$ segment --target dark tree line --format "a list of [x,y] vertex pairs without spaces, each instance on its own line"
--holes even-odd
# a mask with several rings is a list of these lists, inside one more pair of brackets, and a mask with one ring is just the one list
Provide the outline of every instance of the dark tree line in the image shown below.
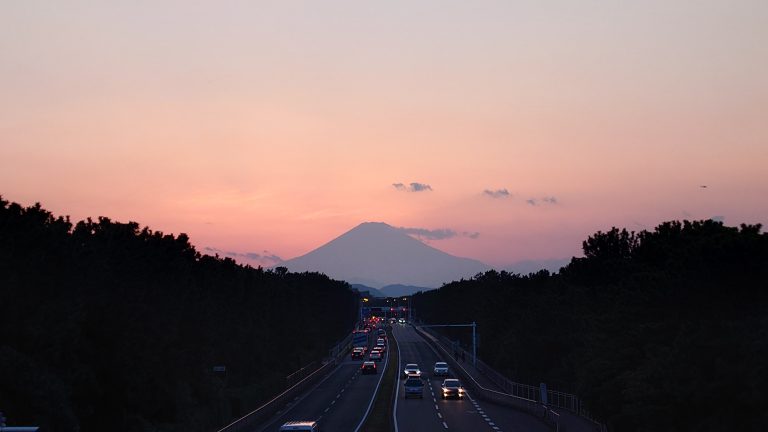
[[[42,425],[42,431],[210,431],[247,411],[284,388],[285,376],[321,356],[353,327],[358,296],[346,284],[315,273],[298,274],[240,266],[231,259],[200,255],[184,233],[176,236],[140,227],[137,223],[117,223],[105,217],[73,223],[67,218],[57,217],[37,205],[27,208],[0,199],[0,407],[14,424]],[[226,365],[226,373],[214,373],[213,366]]]
[[[575,258],[554,276],[546,271],[528,275],[491,271],[473,278],[444,285],[441,289],[415,295],[412,302],[420,318],[430,322],[477,322],[481,340],[479,356],[516,381],[537,385],[541,381],[579,394],[593,413],[616,431],[764,431],[768,422],[768,235],[758,225],[724,226],[720,221],[702,221],[667,222],[650,231],[637,233],[616,229],[596,233],[583,243],[584,258]],[[456,332],[452,336],[466,340],[466,333]]]

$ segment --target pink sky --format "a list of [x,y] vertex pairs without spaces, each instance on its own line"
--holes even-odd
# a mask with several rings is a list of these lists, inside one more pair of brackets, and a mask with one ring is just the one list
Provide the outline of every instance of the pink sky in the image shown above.
[[[578,253],[585,236],[615,225],[640,230],[670,219],[723,217],[727,224],[768,223],[768,3],[763,1],[648,1],[631,4],[603,1],[435,1],[213,2],[48,2],[24,0],[3,3],[0,15],[0,195],[26,205],[39,201],[51,211],[78,219],[103,215],[122,221],[133,220],[165,232],[187,232],[196,246],[243,253],[268,251],[286,259],[303,254],[364,221],[382,221],[394,226],[454,230],[458,236],[429,243],[448,252],[500,266],[519,260],[569,257]],[[430,184],[431,190],[411,193],[392,184]],[[502,189],[510,194],[494,198],[483,192]]]

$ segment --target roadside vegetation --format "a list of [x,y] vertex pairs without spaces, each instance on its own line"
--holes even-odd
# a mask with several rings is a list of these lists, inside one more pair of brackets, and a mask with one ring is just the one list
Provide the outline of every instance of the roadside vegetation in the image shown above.
[[0,199],[0,408],[13,424],[42,425],[41,431],[210,431],[249,411],[284,388],[286,376],[305,365],[326,355],[329,347],[349,333],[356,318],[357,296],[346,284],[315,273],[292,274],[278,267],[275,271],[241,266],[230,259],[199,254],[184,234],[172,235],[140,227],[136,222],[120,223],[103,218],[72,223],[68,218],[57,217],[37,205],[26,208]]
[[[513,380],[534,385],[543,382],[583,397],[594,416],[607,422],[611,431],[751,431],[764,430],[768,420],[768,265],[768,235],[761,233],[761,225],[724,226],[720,221],[667,222],[650,231],[636,233],[617,228],[590,236],[583,244],[584,258],[575,258],[556,275],[544,271],[527,275],[490,271],[467,280],[450,283],[437,290],[416,294],[411,302],[419,317],[430,323],[463,323],[477,321],[480,338],[479,357]],[[469,345],[469,332],[454,331],[448,335]]]
[[362,432],[388,432],[395,429],[392,423],[393,413],[393,408],[396,386],[399,385],[399,359],[397,342],[393,335],[391,326],[387,326],[387,332],[388,344],[387,348],[388,354],[388,363],[379,389],[369,415],[361,429]]

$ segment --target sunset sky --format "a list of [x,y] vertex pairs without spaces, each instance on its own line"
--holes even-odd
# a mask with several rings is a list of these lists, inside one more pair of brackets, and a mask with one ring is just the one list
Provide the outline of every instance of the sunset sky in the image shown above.
[[100,215],[170,233],[187,233],[197,248],[291,258],[305,253],[365,221],[382,221],[394,226],[445,231],[421,238],[441,250],[501,267],[519,260],[569,257],[580,253],[581,241],[594,232],[617,226],[641,231],[668,220],[722,218],[727,225],[768,222],[768,2],[764,0],[526,1],[393,0],[389,1],[10,1],[0,3],[0,196],[28,206],[38,201],[47,209],[77,220]]

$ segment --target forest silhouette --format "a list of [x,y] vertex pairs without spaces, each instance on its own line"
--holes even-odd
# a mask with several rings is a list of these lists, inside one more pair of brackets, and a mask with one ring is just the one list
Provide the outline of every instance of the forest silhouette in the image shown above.
[[[316,273],[289,273],[284,268],[269,270],[239,265],[231,259],[199,254],[183,233],[176,236],[105,218],[71,223],[68,218],[55,216],[37,204],[26,208],[0,199],[0,407],[15,424],[36,424],[44,431],[211,431],[284,389],[286,375],[326,354],[329,347],[346,335],[355,321],[358,296],[347,284]],[[478,323],[480,357],[515,381],[536,385],[540,382],[580,395],[594,416],[606,422],[611,431],[761,431],[768,422],[768,292],[768,238],[759,225],[724,226],[720,221],[666,222],[652,230],[636,233],[616,228],[590,236],[583,244],[584,257],[575,258],[556,275],[545,271],[526,275],[490,271],[412,297],[416,316],[431,323]],[[450,336],[469,342],[468,332],[457,331]],[[226,373],[215,373],[213,367],[224,365]]]
[[[491,271],[413,296],[412,303],[418,316],[429,323],[463,323],[477,321],[480,338],[479,357],[515,381],[535,385],[541,382],[581,396],[594,416],[606,422],[611,431],[765,431],[768,420],[768,238],[759,225],[724,226],[721,221],[665,222],[651,231],[633,232],[616,228],[590,236],[583,244],[584,258],[575,258],[555,275],[546,271],[525,275]],[[469,346],[469,332],[454,331],[447,334]]]
[[[68,218],[56,217],[38,205],[26,207],[0,199],[0,408],[14,425],[41,425],[41,431],[211,431],[283,390],[287,375],[327,354],[329,348],[348,334],[355,322],[358,295],[346,284],[316,273],[287,273],[285,269],[267,270],[239,265],[231,259],[200,255],[183,233],[176,236],[140,227],[137,223],[119,223],[103,217],[72,224]],[[215,366],[225,366],[226,372],[213,372]]]

